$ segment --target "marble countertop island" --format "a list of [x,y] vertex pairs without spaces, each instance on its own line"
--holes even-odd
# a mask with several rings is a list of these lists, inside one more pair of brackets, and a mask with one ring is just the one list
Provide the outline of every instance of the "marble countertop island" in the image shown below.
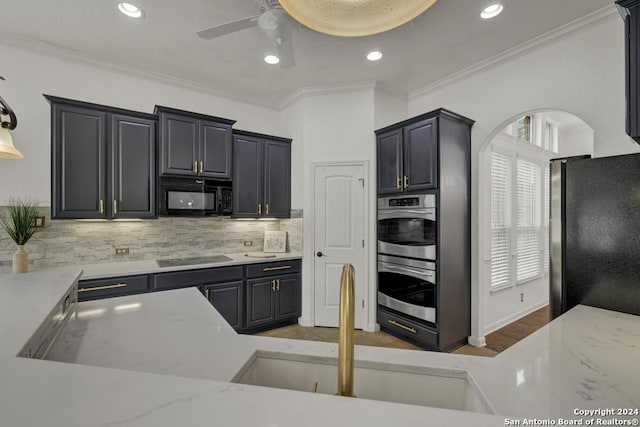
[[467,370],[497,415],[482,414],[244,385],[229,382],[257,350],[330,357],[337,357],[337,344],[237,335],[195,289],[184,289],[81,303],[47,357],[72,363],[15,357],[23,344],[48,313],[47,304],[54,304],[78,278],[80,271],[59,271],[0,276],[0,327],[3,339],[0,351],[0,408],[3,426],[200,426],[204,425],[237,426],[403,426],[448,425],[498,426],[527,419],[546,420],[571,419],[621,420],[630,422],[639,416],[580,416],[576,411],[628,408],[638,410],[640,393],[640,317],[580,305],[495,358],[357,346],[355,360],[407,365],[427,369],[441,368]]

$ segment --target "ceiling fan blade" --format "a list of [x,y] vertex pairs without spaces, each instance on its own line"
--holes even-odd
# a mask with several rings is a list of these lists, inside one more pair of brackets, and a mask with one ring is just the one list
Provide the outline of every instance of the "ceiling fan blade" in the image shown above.
[[257,25],[258,20],[258,16],[254,16],[234,21],[212,27],[197,31],[197,35],[205,39],[209,40],[220,36],[239,31],[250,28]]
[[286,39],[282,40],[277,44],[278,55],[280,60],[280,68],[290,68],[296,66],[294,51],[292,42],[290,37]]

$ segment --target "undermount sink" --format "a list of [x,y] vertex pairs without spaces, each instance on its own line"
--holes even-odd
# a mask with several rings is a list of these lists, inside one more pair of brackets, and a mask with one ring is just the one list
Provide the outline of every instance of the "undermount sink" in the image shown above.
[[231,261],[231,258],[223,255],[216,255],[212,256],[188,257],[184,258],[162,259],[156,261],[159,267],[172,267],[190,265],[204,264]]
[[[359,398],[492,414],[493,410],[466,371],[449,369],[419,367],[379,362],[356,361],[354,372],[354,394]],[[337,358],[331,358],[262,351],[256,351],[244,366],[231,381],[236,383],[312,392],[327,394],[335,394],[337,390]]]

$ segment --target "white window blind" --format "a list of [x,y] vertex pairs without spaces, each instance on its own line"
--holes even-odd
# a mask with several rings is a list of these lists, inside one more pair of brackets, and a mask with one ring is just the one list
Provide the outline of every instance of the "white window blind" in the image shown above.
[[510,284],[510,240],[511,236],[510,227],[511,198],[510,194],[511,166],[510,157],[493,151],[491,159],[491,276],[491,286],[504,286]]
[[538,201],[540,196],[539,169],[535,163],[519,159],[516,168],[517,228],[517,282],[527,281],[540,275],[540,236],[539,232],[540,216],[540,210]]
[[544,167],[543,192],[543,207],[542,218],[543,246],[542,250],[543,264],[543,273],[549,273],[550,253],[550,243],[549,239],[550,231],[550,225],[549,221],[550,215],[550,168],[548,164]]

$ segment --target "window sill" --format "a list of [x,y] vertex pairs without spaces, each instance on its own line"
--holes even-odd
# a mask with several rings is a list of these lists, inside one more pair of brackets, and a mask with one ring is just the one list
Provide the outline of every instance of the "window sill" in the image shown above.
[[503,285],[491,287],[490,290],[490,294],[498,293],[499,292],[508,289],[514,288],[515,285],[513,284],[506,284],[508,285]]
[[516,282],[516,286],[525,285],[537,280],[542,279],[546,276],[543,275],[539,275],[537,276],[523,280],[522,281]]

